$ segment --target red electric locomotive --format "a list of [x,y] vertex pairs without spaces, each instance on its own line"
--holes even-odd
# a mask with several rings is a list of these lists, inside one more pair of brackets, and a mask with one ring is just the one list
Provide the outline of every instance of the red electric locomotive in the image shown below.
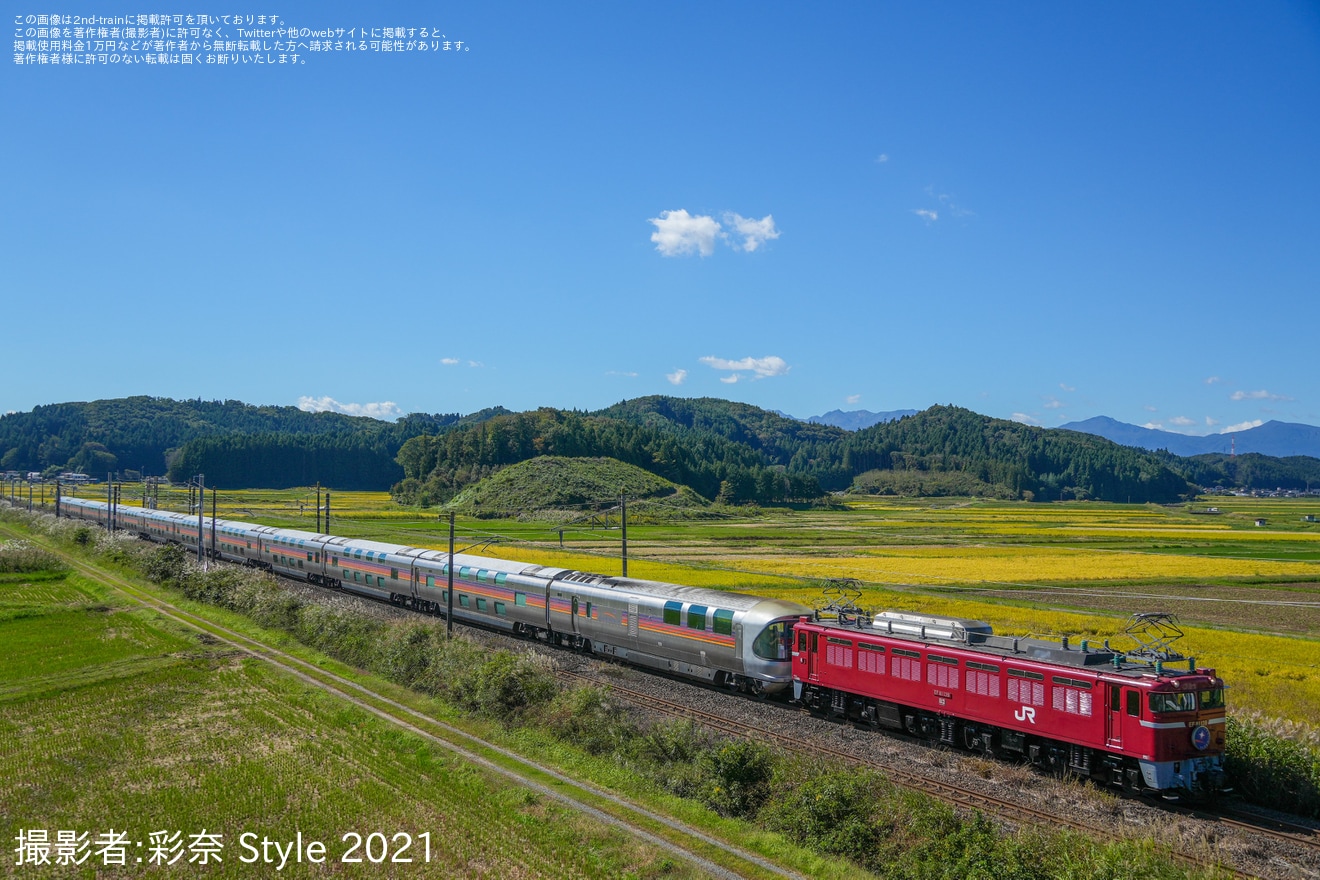
[[986,622],[888,612],[871,616],[837,608],[834,613],[801,618],[794,628],[793,697],[814,712],[891,729],[991,755],[1015,755],[1054,772],[1069,772],[1131,790],[1152,790],[1169,797],[1210,794],[1224,790],[1225,709],[1223,680],[1167,648],[1181,634],[1172,615],[1163,614],[1134,615],[1127,630],[1140,647],[1127,652],[1090,643],[996,636]]

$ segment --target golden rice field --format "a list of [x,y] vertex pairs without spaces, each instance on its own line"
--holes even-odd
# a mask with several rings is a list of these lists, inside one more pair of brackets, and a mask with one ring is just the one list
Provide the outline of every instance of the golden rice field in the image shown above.
[[765,573],[823,578],[853,578],[876,584],[908,584],[1047,583],[1093,581],[1117,581],[1198,580],[1216,578],[1320,578],[1320,562],[1300,562],[1171,555],[1122,551],[1059,550],[1030,546],[963,546],[955,547],[910,547],[866,549],[849,556],[741,556],[712,557],[708,561],[721,566],[753,566]]

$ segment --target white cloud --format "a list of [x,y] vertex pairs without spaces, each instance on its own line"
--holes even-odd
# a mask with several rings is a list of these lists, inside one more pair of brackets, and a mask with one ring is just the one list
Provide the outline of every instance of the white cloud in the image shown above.
[[1183,427],[1190,426],[1196,424],[1195,420],[1182,416],[1176,416],[1169,420],[1171,424]]
[[1157,412],[1158,408],[1154,406],[1150,405],[1146,405],[1142,408],[1148,412]]
[[858,394],[852,394],[854,395],[849,395],[845,398],[847,404],[854,405],[860,402],[862,395]]
[[928,187],[927,192],[937,198],[949,215],[956,217],[973,216],[975,213],[960,206],[953,201],[953,197],[949,194],[943,193],[935,196],[933,189]]
[[1049,409],[1058,409],[1064,407],[1064,403],[1051,396],[1046,396],[1045,398],[1044,408]]
[[1205,384],[1210,385],[1217,384],[1223,381],[1219,376],[1209,376],[1204,381]]
[[404,413],[394,402],[387,401],[361,404],[357,403],[342,403],[328,396],[317,398],[301,396],[297,405],[299,409],[308,412],[334,412],[356,416],[364,416],[382,420],[398,419]]
[[661,211],[660,216],[647,220],[657,228],[649,239],[656,244],[656,250],[666,257],[686,256],[696,254],[705,257],[713,255],[717,243],[722,242],[737,250],[749,253],[757,250],[768,241],[779,238],[781,234],[771,214],[759,219],[747,218],[735,212],[725,212],[722,216],[727,229],[711,215],[693,215],[684,209]]
[[743,240],[741,244],[732,245],[748,253],[755,251],[765,242],[780,237],[780,232],[775,226],[772,215],[768,214],[759,220],[743,217],[737,213],[727,212],[723,215],[725,223],[729,225],[737,235],[742,236]]
[[939,216],[937,211],[924,209],[913,209],[912,213],[914,213],[928,222],[932,222],[937,221]]
[[610,370],[604,375],[610,376],[637,377],[639,373],[630,371],[622,371]]
[[1075,386],[1070,386],[1065,383],[1061,382],[1059,384],[1060,389],[1066,392],[1075,392],[1076,390]]
[[878,164],[883,164],[889,162],[889,156],[884,153],[880,153],[874,161]]
[[1218,420],[1212,418],[1207,416],[1205,419],[1205,423],[1207,427],[1211,427],[1215,426],[1219,424]]
[[1238,423],[1227,427],[1218,433],[1227,434],[1247,430],[1262,425],[1263,421],[1259,419]]
[[719,223],[709,215],[691,215],[684,209],[661,212],[659,218],[652,218],[647,221],[656,226],[656,230],[649,239],[656,244],[656,250],[666,257],[691,255],[696,252],[705,257],[713,254],[716,241],[723,234]]
[[672,384],[676,386],[683,384],[689,372],[684,369],[677,369],[675,372],[666,374],[666,379]]
[[458,365],[461,361],[457,358],[450,357],[446,357],[441,359],[440,364],[448,366]]
[[1011,420],[1028,425],[1038,426],[1042,423],[1037,419],[1027,414],[1020,412],[1015,412],[1011,414]]
[[484,363],[477,361],[473,360],[469,360],[467,363],[468,366],[472,368],[480,368],[484,366]]
[[1161,423],[1153,422],[1148,422],[1140,426],[1152,430],[1163,430],[1163,426]]
[[783,375],[789,371],[790,367],[782,358],[775,356],[757,358],[747,357],[737,361],[710,356],[699,358],[699,361],[717,370],[733,372],[731,376],[721,378],[722,382],[729,384],[736,382],[743,373],[750,373],[755,380]]
[[1238,391],[1234,392],[1230,395],[1230,399],[1235,401],[1250,400],[1264,400],[1287,401],[1293,400],[1293,398],[1283,395],[1275,394],[1263,389],[1255,391]]

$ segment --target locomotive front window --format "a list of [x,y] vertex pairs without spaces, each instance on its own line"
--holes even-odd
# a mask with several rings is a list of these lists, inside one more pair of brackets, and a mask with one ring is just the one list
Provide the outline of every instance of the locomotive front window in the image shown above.
[[792,634],[792,621],[777,621],[767,626],[756,638],[753,643],[753,651],[756,656],[766,660],[781,661],[786,660],[791,656]]
[[1178,692],[1176,693],[1152,693],[1149,698],[1150,710],[1154,713],[1185,712],[1196,710],[1197,695],[1192,692]]
[[1225,707],[1224,693],[1222,688],[1199,691],[1200,703],[1202,709],[1214,709]]

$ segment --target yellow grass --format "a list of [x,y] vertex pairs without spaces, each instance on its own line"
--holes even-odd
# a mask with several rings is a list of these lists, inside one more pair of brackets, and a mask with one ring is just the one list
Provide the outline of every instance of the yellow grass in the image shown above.
[[908,547],[867,549],[862,555],[714,557],[713,564],[753,568],[773,574],[826,578],[853,578],[872,583],[912,584],[1057,583],[1096,581],[1279,577],[1320,577],[1320,563],[1166,555],[1124,551],[1066,550],[1025,546],[999,547],[960,546],[956,547]]

